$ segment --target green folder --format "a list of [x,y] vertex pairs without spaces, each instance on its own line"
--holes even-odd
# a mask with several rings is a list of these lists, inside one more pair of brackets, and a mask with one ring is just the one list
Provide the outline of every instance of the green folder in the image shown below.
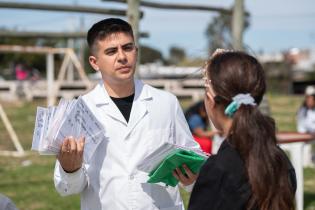
[[174,152],[169,155],[158,165],[156,169],[155,169],[149,173],[149,177],[148,183],[156,183],[161,182],[166,184],[167,185],[174,187],[178,184],[178,180],[172,174],[175,169],[176,168],[180,168],[180,169],[185,175],[185,171],[181,165],[186,164],[190,170],[194,173],[198,173],[201,167],[206,160],[206,158],[200,155],[199,155],[192,151],[188,151],[180,149],[176,149],[175,152]]

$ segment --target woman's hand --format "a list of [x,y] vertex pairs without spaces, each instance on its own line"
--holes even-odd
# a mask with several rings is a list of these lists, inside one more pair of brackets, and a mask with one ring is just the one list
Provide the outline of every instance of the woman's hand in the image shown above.
[[179,168],[176,168],[173,172],[174,177],[185,186],[191,185],[191,184],[195,182],[198,176],[198,174],[194,174],[187,166],[188,165],[183,164],[183,168],[184,168],[186,174],[183,174]]

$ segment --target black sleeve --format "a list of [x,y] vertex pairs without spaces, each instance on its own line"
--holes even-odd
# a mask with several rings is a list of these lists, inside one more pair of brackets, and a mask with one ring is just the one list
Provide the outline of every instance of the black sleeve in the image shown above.
[[221,189],[220,189],[224,181],[224,175],[223,171],[216,167],[215,164],[215,158],[210,157],[202,168],[199,174],[199,176],[196,182],[192,192],[190,198],[188,210],[216,209],[217,208],[213,208],[218,205],[218,197],[217,193],[219,193]]

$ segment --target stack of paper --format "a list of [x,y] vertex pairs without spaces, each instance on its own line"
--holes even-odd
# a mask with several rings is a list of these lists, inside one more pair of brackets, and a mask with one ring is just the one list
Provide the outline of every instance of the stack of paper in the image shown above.
[[50,154],[55,155],[59,153],[63,140],[67,137],[71,136],[77,139],[81,137],[85,137],[84,158],[89,158],[94,151],[99,142],[102,140],[104,133],[104,129],[100,122],[95,117],[81,97],[77,98],[79,99],[69,100],[61,99],[58,105],[46,108],[42,107],[38,107],[36,117],[33,137],[32,150],[38,151],[41,154]]
[[184,174],[184,170],[182,169],[182,165],[186,164],[190,170],[194,173],[198,173],[199,170],[208,157],[205,153],[200,150],[195,149],[177,145],[169,143],[165,143],[142,161],[137,168],[142,171],[149,173],[149,177],[148,182],[151,183],[156,183],[161,182],[171,186],[176,186],[178,182],[172,173],[176,168],[180,168]]

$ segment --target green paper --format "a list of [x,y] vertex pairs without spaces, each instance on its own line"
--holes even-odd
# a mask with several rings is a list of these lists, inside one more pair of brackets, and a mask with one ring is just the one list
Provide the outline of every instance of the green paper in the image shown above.
[[167,185],[174,187],[178,184],[178,180],[173,176],[173,172],[176,168],[180,168],[180,169],[185,175],[185,171],[181,165],[186,164],[191,171],[195,174],[198,173],[206,158],[199,155],[192,151],[188,151],[180,149],[177,149],[177,150],[166,157],[157,167],[157,168],[150,172],[149,177],[148,183],[156,183],[161,182],[166,184]]

